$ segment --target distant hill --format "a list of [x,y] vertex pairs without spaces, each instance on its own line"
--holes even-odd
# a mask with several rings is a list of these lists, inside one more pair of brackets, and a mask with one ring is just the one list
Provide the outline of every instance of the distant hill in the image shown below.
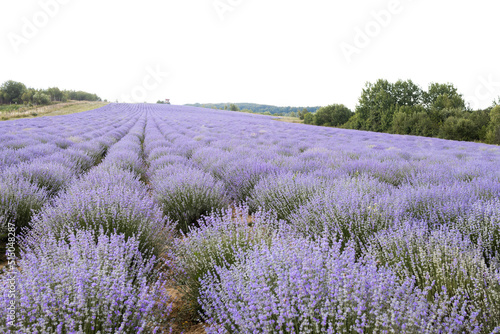
[[250,103],[197,103],[193,104],[186,104],[187,106],[202,107],[216,109],[224,109],[225,106],[228,110],[231,104],[235,104],[241,111],[251,111],[257,113],[269,113],[274,115],[279,114],[285,115],[293,112],[297,112],[306,109],[310,112],[314,112],[321,107],[317,106],[313,107],[281,107],[269,105]]

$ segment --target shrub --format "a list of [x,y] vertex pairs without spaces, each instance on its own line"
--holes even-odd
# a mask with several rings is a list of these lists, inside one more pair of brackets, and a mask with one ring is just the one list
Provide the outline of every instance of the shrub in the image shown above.
[[101,169],[91,172],[74,184],[63,194],[54,199],[53,203],[44,207],[42,211],[34,219],[33,224],[39,233],[44,233],[48,230],[53,232],[57,237],[63,237],[76,229],[98,231],[102,228],[105,234],[117,233],[124,234],[126,238],[134,237],[139,240],[142,251],[151,250],[157,256],[163,252],[163,247],[172,239],[173,224],[164,218],[160,208],[149,195],[147,187],[135,177],[132,173],[123,171],[117,168]]
[[456,300],[445,295],[437,295],[431,304],[426,301],[427,291],[416,288],[410,278],[400,284],[391,269],[379,268],[373,260],[355,261],[355,249],[348,247],[344,252],[340,252],[340,244],[335,244],[331,247],[325,242],[315,242],[281,237],[273,239],[271,246],[261,244],[243,256],[231,267],[217,267],[215,273],[209,273],[201,281],[200,302],[206,315],[206,320],[211,326],[208,333],[220,333],[223,329],[230,333],[369,333],[402,332],[407,333],[478,332],[478,325],[464,320],[468,310],[455,307]]
[[487,263],[496,262],[498,267],[500,268],[500,200],[497,198],[486,200],[480,200],[474,203],[471,210],[467,216],[461,217],[457,223],[457,228],[461,231],[463,235],[469,238],[476,246],[481,248],[483,252],[483,255]]
[[216,181],[211,175],[196,168],[176,164],[167,166],[157,171],[153,176],[151,181],[156,199],[162,206],[164,214],[178,223],[178,229],[187,231],[188,227],[196,223],[197,219],[213,210],[222,209],[226,207],[228,203],[223,185],[220,181]]
[[145,260],[139,251],[139,242],[133,238],[126,239],[122,236],[113,234],[109,236],[102,234],[95,235],[90,232],[78,231],[68,236],[68,242],[59,240],[50,234],[25,245],[18,263],[22,270],[16,272],[16,317],[13,325],[8,329],[6,322],[8,309],[11,299],[8,293],[9,275],[2,275],[0,279],[2,290],[0,296],[1,314],[0,327],[4,333],[141,333],[153,332],[151,327],[158,321],[154,317],[154,310],[161,310],[164,314],[169,312],[168,297],[163,290],[164,282],[161,276],[154,282],[147,281],[156,263],[155,257]]
[[11,167],[5,170],[2,174],[3,178],[19,181],[22,179],[27,181],[37,186],[46,190],[49,196],[53,196],[66,187],[76,174],[69,167],[53,162],[44,162],[34,161],[29,163],[22,163]]
[[0,178],[0,228],[3,234],[8,222],[15,223],[18,230],[20,230],[28,226],[34,213],[40,210],[47,201],[48,201],[49,197],[46,191],[32,184],[26,180],[4,179]]
[[389,198],[391,186],[368,177],[361,177],[357,179],[338,179],[324,191],[314,195],[309,200],[294,211],[289,218],[291,225],[304,237],[316,240],[325,237],[332,242],[341,242],[343,246],[352,241],[359,256],[364,249],[367,242],[375,233],[392,225],[394,219],[393,214],[395,210],[390,204]]
[[102,165],[108,166],[112,166],[117,167],[125,171],[129,171],[135,174],[140,177],[144,177],[146,172],[146,168],[143,160],[140,154],[137,153],[132,150],[121,149],[119,150],[115,150],[108,155]]
[[438,184],[424,184],[416,186],[412,186],[409,184],[401,186],[394,194],[394,203],[403,210],[402,215],[404,218],[414,220],[423,220],[428,222],[429,226],[443,225],[455,223],[462,218],[467,216],[476,200],[495,198],[500,192],[500,184],[492,182],[486,179],[477,179],[472,182],[442,182]]
[[228,191],[229,195],[233,200],[238,202],[245,201],[250,195],[256,184],[265,176],[278,171],[277,167],[271,164],[251,158],[238,156],[239,157],[233,155],[233,159],[227,162],[223,162],[222,161],[215,174],[217,174],[224,183]]
[[323,189],[324,183],[316,177],[302,174],[285,173],[276,175],[272,174],[264,178],[258,182],[251,193],[249,201],[250,206],[253,211],[263,208],[265,210],[271,210],[277,213],[278,219],[289,220],[293,210],[303,204],[308,200],[316,193]]
[[261,242],[271,240],[278,222],[267,214],[259,213],[250,218],[246,206],[227,210],[224,214],[214,213],[209,216],[201,218],[199,222],[199,228],[190,227],[184,238],[176,240],[173,249],[174,257],[179,269],[179,274],[175,280],[185,294],[188,306],[191,312],[202,310],[198,303],[200,284],[199,280],[209,272],[213,272],[217,266],[231,266],[235,261],[238,252],[246,251]]
[[487,267],[480,251],[474,247],[468,239],[463,237],[460,232],[444,229],[431,231],[424,225],[406,224],[379,233],[374,239],[369,251],[381,265],[386,265],[394,270],[402,281],[408,278],[414,278],[417,286],[423,289],[430,287],[427,298],[432,299],[435,294],[445,293],[451,298],[462,294],[478,312],[477,319],[490,330],[496,326],[500,325],[500,276],[498,271]]
[[175,155],[164,155],[166,156],[161,156],[151,161],[148,169],[147,174],[149,178],[152,178],[155,173],[165,167],[171,165],[180,165],[185,164],[183,165],[189,166],[190,165],[190,161],[184,157],[183,156]]

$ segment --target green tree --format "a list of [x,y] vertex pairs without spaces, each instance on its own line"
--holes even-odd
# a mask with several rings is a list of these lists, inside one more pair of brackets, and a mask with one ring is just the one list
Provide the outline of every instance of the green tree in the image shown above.
[[340,126],[346,123],[354,113],[348,108],[342,104],[335,104],[322,107],[314,114],[314,124],[318,125],[331,126]]
[[21,103],[23,94],[26,89],[26,87],[23,83],[14,81],[13,80],[9,80],[5,82],[0,87],[0,96],[1,102],[6,103]]
[[455,140],[470,141],[475,139],[476,135],[474,123],[469,119],[452,116],[447,118],[441,127],[439,133],[440,138]]
[[459,94],[457,89],[452,84],[448,83],[447,84],[431,83],[427,91],[423,93],[423,102],[425,106],[429,109],[434,109],[438,110],[447,109],[458,109],[462,110],[465,109],[465,102],[463,99],[462,94]]
[[500,105],[496,105],[496,106],[492,108],[489,114],[490,120],[487,133],[486,136],[486,140],[488,143],[495,144],[500,144]]
[[315,122],[315,118],[314,114],[310,113],[312,112],[307,112],[304,116],[304,123],[307,124],[314,124]]
[[35,93],[33,97],[33,102],[38,105],[46,105],[50,103],[50,97],[46,94],[42,92],[39,91]]
[[63,96],[63,92],[57,87],[50,87],[52,88],[48,88],[46,93],[50,96],[52,102],[53,101],[61,101]]
[[236,104],[232,103],[231,105],[230,103],[229,110],[234,111],[238,111],[240,110]]
[[29,88],[25,90],[21,97],[22,100],[24,104],[28,104],[33,103],[33,97],[36,91],[33,88]]
[[422,98],[423,92],[421,88],[410,80],[405,81],[399,80],[393,84],[392,90],[392,94],[395,100],[395,103],[399,106],[407,106],[411,107],[419,104],[422,102]]
[[303,108],[303,109],[298,111],[298,113],[299,119],[304,120],[305,113],[306,115],[308,112],[307,108]]
[[500,105],[500,96],[495,100],[493,100],[492,104],[492,108],[493,107]]
[[437,124],[433,123],[427,112],[426,112],[422,106],[415,106],[413,107],[401,108],[394,116],[392,128],[392,133],[408,135],[414,135],[431,137],[437,135],[439,128]]
[[380,79],[375,83],[367,83],[358,101],[358,105],[356,108],[356,125],[349,121],[349,126],[361,126],[360,129],[381,132],[387,132],[391,130],[392,126],[393,116],[398,111],[401,106],[411,106],[418,105],[422,100],[422,90],[410,80],[405,81],[399,80],[393,84],[384,79]]

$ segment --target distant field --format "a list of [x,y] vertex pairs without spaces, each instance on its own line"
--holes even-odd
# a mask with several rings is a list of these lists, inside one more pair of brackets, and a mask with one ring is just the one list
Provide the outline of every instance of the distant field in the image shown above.
[[22,106],[10,105],[4,105],[0,106],[0,120],[8,120],[22,118],[31,118],[43,116],[50,116],[63,115],[81,112],[95,109],[107,105],[107,102],[98,102],[76,101],[63,103],[52,105],[27,108]]

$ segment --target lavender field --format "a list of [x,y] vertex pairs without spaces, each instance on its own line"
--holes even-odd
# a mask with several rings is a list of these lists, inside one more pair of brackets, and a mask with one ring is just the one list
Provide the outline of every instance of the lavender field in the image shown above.
[[0,122],[0,219],[3,239],[16,251],[16,263],[7,265],[0,276],[0,333],[159,333],[182,330],[180,315],[203,323],[207,333],[500,333],[500,147],[492,145],[331,128],[279,122],[268,116],[191,107],[145,104],[112,104],[80,114]]

